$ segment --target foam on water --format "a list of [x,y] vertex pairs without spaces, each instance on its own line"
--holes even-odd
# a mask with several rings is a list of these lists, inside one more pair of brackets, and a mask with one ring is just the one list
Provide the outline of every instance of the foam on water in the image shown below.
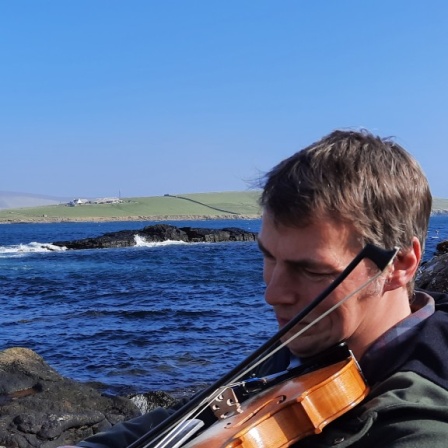
[[135,244],[136,247],[156,247],[172,245],[178,244],[182,245],[187,243],[183,241],[168,240],[161,242],[150,242],[146,241],[146,239],[138,234],[134,236]]
[[31,242],[27,244],[22,244],[6,246],[0,246],[0,257],[8,257],[21,256],[26,255],[32,253],[36,253],[61,252],[66,250],[66,248],[57,246],[50,243]]
[[[67,250],[67,248],[54,245],[50,243],[31,242],[26,244],[20,244],[5,246],[0,246],[0,256],[1,258],[22,256],[34,253],[62,252]],[[160,247],[172,245],[183,245],[188,243],[181,241],[168,240],[161,242],[147,242],[144,237],[137,235],[135,237],[135,247]]]

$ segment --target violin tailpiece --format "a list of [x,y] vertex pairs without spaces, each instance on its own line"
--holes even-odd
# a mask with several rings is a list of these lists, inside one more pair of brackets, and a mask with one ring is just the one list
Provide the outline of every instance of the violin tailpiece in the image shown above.
[[212,411],[217,419],[223,419],[228,417],[233,414],[242,412],[241,406],[236,395],[234,391],[231,387],[227,387],[222,393],[211,402],[209,406]]

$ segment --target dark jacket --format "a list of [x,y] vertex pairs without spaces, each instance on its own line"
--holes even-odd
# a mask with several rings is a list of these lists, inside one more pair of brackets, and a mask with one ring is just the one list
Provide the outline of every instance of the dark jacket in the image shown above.
[[[383,447],[406,448],[419,447],[444,448],[448,447],[448,294],[430,293],[436,299],[436,312],[420,323],[409,332],[399,345],[388,351],[385,363],[383,356],[374,363],[371,358],[364,373],[371,390],[366,399],[360,404],[324,428],[322,434],[312,435],[297,442],[294,446],[308,448],[330,447],[335,446],[342,448],[346,447],[373,448]],[[95,435],[77,445],[90,448],[124,448],[147,432],[174,411],[159,409],[127,422],[117,424],[109,430]],[[290,358],[288,350],[283,349],[263,364],[257,371],[257,375],[263,376],[284,370],[288,366]],[[360,364],[363,369],[362,358]]]

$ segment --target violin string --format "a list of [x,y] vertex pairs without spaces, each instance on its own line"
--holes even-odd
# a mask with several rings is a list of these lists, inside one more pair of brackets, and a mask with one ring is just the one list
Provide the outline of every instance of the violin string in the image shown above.
[[235,378],[234,381],[236,382],[240,379],[248,374],[252,370],[272,356],[292,341],[301,335],[316,324],[321,320],[340,306],[353,296],[366,287],[378,278],[384,271],[380,271],[380,272],[376,274],[359,287],[346,296],[342,299],[303,328],[295,333],[288,339],[280,344],[276,347],[258,359],[249,367]]
[[[181,425],[191,418],[195,418],[209,406],[211,402],[215,400],[225,389],[241,384],[240,379],[247,375],[255,368],[272,356],[292,341],[301,335],[320,321],[348,300],[373,282],[385,272],[388,267],[392,264],[397,252],[396,252],[384,269],[380,271],[319,316],[299,331],[295,333],[288,339],[269,351],[263,356],[259,358],[243,371],[236,375],[231,381],[212,392],[200,402],[197,406],[180,418],[174,428],[168,429],[160,434],[159,441],[156,445],[153,445],[154,448],[167,447],[166,443],[169,443],[172,437],[172,432],[179,428],[180,432]],[[149,442],[146,446],[151,445]]]
[[372,277],[362,284],[356,289],[342,299],[337,303],[324,312],[303,328],[295,333],[288,339],[266,353],[266,354],[255,361],[245,370],[234,378],[234,382],[236,382],[240,379],[248,374],[252,370],[272,356],[295,339],[300,336],[310,328],[312,327],[356,294],[372,283],[386,271],[392,264],[398,252],[398,247],[394,255],[383,269],[379,271]]
[[238,384],[240,379],[247,375],[251,371],[276,353],[295,339],[300,336],[343,304],[352,297],[361,291],[380,277],[393,262],[395,255],[389,262],[386,267],[378,272],[372,277],[365,282],[334,305],[324,312],[303,328],[295,333],[289,338],[263,356],[258,359],[249,367],[238,375],[232,381],[222,388],[228,387],[232,387]]
[[172,445],[167,445],[182,429],[182,425],[190,419],[197,417],[209,406],[211,402],[217,398],[224,390],[232,386],[229,384],[221,386],[214,391],[202,400],[197,406],[180,418],[173,429],[168,428],[163,432],[159,435],[159,441],[155,445],[150,442],[145,446],[150,446],[154,448],[166,448]]
[[[340,306],[353,296],[359,292],[366,287],[380,276],[383,272],[380,272],[377,274],[362,285],[353,291],[345,297],[342,300],[331,307],[299,331],[293,334],[290,338],[283,342],[270,353],[264,356],[261,361],[262,362],[271,356],[298,337],[304,333]],[[258,366],[258,360],[256,364]]]
[[[239,380],[248,374],[252,370],[272,356],[278,351],[295,339],[300,336],[352,297],[376,280],[385,270],[379,272],[365,282],[334,305],[320,315],[299,331],[294,334],[288,339],[270,351],[265,355],[257,360],[249,367],[238,375],[230,382],[213,392],[200,403],[191,411],[179,421],[179,426],[190,418],[197,417],[201,412],[227,388],[232,387],[239,384]],[[160,446],[156,444],[156,448]]]

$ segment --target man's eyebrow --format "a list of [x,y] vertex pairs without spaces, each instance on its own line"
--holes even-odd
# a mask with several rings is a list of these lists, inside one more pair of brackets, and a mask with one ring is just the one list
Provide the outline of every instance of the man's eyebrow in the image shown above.
[[[287,260],[288,264],[302,267],[309,266],[317,266],[317,263],[311,260]],[[260,251],[267,257],[270,258],[274,258],[274,257],[271,253],[262,243],[258,238],[257,240],[258,246]]]
[[[308,258],[304,259],[298,260],[285,260],[288,265],[300,268],[315,269],[321,269],[335,271],[339,271],[334,265],[321,261],[315,260]],[[269,257],[274,258],[274,257],[269,250],[265,248],[261,241],[257,237],[257,243],[260,250],[265,256]]]

